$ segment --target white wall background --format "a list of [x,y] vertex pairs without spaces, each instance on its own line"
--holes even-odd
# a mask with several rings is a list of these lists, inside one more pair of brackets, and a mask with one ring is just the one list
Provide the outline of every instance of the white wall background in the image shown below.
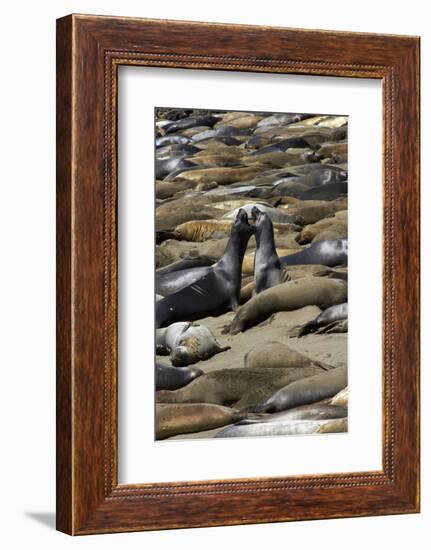
[[[15,0],[5,3],[2,10],[2,84],[0,88],[1,192],[0,209],[2,268],[0,272],[1,373],[1,483],[0,509],[2,546],[9,549],[30,546],[47,550],[73,547],[86,548],[170,548],[174,545],[186,545],[190,549],[246,546],[253,550],[273,543],[302,548],[333,548],[341,544],[351,550],[382,546],[396,550],[411,547],[420,550],[428,547],[431,516],[430,382],[431,338],[423,338],[422,385],[423,389],[422,434],[422,514],[418,515],[189,530],[71,538],[54,531],[55,365],[55,81],[55,19],[71,12],[209,21],[422,35],[422,151],[431,151],[430,97],[431,93],[431,35],[427,3],[420,0],[405,2],[363,0],[359,2],[309,0],[305,2],[260,2],[221,0],[206,2],[199,0],[140,2],[136,0],[60,0],[38,3]],[[429,155],[422,154],[422,236],[424,256],[422,264],[423,335],[431,331],[430,298],[431,259],[430,248],[431,221],[427,211],[431,206]]]

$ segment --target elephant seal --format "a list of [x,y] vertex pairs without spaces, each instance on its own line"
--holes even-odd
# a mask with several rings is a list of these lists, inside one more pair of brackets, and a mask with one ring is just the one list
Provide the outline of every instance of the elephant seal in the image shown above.
[[186,386],[175,391],[157,391],[156,398],[156,403],[210,403],[239,408],[256,407],[260,406],[278,390],[290,383],[307,377],[311,377],[322,371],[317,367],[304,367],[302,368],[277,369],[266,368],[256,369],[230,368],[209,372],[198,378]]
[[157,404],[155,419],[156,439],[160,440],[180,434],[184,434],[198,432],[224,426],[232,423],[242,418],[243,414],[236,410],[218,405],[203,403],[196,404]]
[[256,231],[255,235],[257,247],[254,259],[254,275],[255,283],[254,294],[257,294],[269,288],[280,284],[281,280],[281,264],[275,246],[273,225],[269,216],[256,207],[252,208],[252,217],[255,222]]
[[337,239],[335,240],[321,241],[310,246],[299,252],[279,258],[282,266],[306,264],[317,264],[332,267],[339,265],[344,265],[348,263],[348,243],[347,239]]
[[318,434],[337,433],[342,433],[348,431],[348,420],[346,416],[345,418],[333,419],[327,422],[323,423],[319,428],[317,432]]
[[245,354],[244,359],[244,367],[249,369],[262,368],[291,368],[318,367],[324,370],[332,368],[319,361],[311,359],[305,355],[290,348],[284,343],[273,341],[267,341],[262,344],[258,344]]
[[[296,215],[291,215],[287,212],[264,204],[255,203],[251,203],[241,206],[241,207],[247,212],[248,216],[253,216],[253,210],[257,208],[268,216],[272,222],[278,223],[289,224],[300,224],[303,220],[300,216]],[[238,213],[238,209],[236,209],[231,212],[229,212],[223,215],[223,218],[234,219]]]
[[157,148],[175,144],[180,144],[185,145],[190,143],[190,139],[186,137],[178,135],[172,135],[168,136],[156,137],[156,146]]
[[230,346],[220,346],[209,329],[204,325],[197,325],[187,322],[172,323],[166,328],[156,329],[156,350],[159,355],[170,354],[170,358],[173,365],[177,367],[181,367],[193,364],[199,361],[208,359],[219,353],[230,349]]
[[156,390],[175,390],[183,387],[190,383],[190,382],[203,374],[203,371],[195,367],[183,368],[177,368],[156,363],[155,368],[155,382]]
[[[347,283],[341,280],[316,277],[307,277],[287,282],[268,289],[256,295],[249,301],[239,308],[232,322],[230,329],[230,334],[237,334],[244,331],[268,318],[272,313],[295,310],[310,305],[316,305],[322,308],[347,301]],[[164,303],[163,299],[158,305]]]
[[328,371],[290,383],[278,391],[268,399],[262,405],[251,410],[251,412],[263,412],[270,413],[282,411],[303,405],[315,403],[327,398],[332,397],[347,385],[347,367],[338,367]]
[[190,285],[210,272],[212,266],[201,266],[177,271],[169,273],[161,274],[156,273],[155,282],[156,292],[164,297],[172,294]]
[[170,134],[182,131],[191,128],[199,126],[212,126],[220,119],[211,115],[205,116],[197,116],[184,118],[176,121],[171,122],[163,126],[163,130],[166,134]]
[[347,407],[348,403],[348,387],[346,387],[333,397],[331,401],[331,405],[339,406],[343,407]]
[[156,277],[160,275],[164,275],[166,274],[198,267],[202,267],[209,266],[213,265],[215,262],[214,258],[207,256],[198,256],[196,257],[190,257],[175,261],[165,267],[161,268],[156,271]]
[[344,180],[329,183],[317,187],[313,187],[303,192],[299,193],[298,198],[301,200],[333,200],[348,194],[348,182]]
[[238,437],[272,436],[289,435],[306,435],[318,433],[321,428],[326,424],[330,422],[335,422],[332,420],[294,420],[290,421],[277,421],[260,423],[236,424],[229,426],[219,432],[213,437],[217,438]]
[[298,336],[303,336],[317,331],[319,328],[334,324],[336,322],[343,321],[347,319],[348,315],[348,306],[347,302],[335,305],[328,308],[320,314],[313,320],[305,324],[299,331]]
[[[262,171],[262,167],[253,166],[245,167],[209,167],[203,168],[199,166],[197,169],[191,167],[185,171],[175,171],[175,177],[179,177],[196,181],[202,183],[206,183],[214,181],[219,185],[225,185],[246,180],[256,175]],[[172,178],[173,173],[167,177]]]
[[230,307],[234,310],[238,307],[241,287],[241,271],[242,263],[249,239],[254,232],[254,228],[248,223],[246,211],[240,210],[234,223],[226,249],[221,259],[214,265],[209,273],[192,284],[158,302],[156,306],[156,323],[158,328],[168,325],[176,321],[191,320],[220,312]]
[[298,420],[324,420],[341,418],[345,418],[347,415],[347,408],[342,406],[337,406],[329,404],[313,404],[309,405],[305,405],[281,412],[270,414],[263,414],[252,416],[248,415],[245,419],[240,421],[239,424],[246,424],[260,422],[287,421]]

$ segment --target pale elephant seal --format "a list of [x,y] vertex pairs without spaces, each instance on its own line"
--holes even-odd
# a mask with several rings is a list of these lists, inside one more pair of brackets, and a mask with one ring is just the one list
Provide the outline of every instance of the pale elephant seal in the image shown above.
[[210,403],[228,406],[234,406],[238,408],[257,407],[261,405],[278,390],[290,383],[307,377],[311,377],[322,371],[316,367],[305,367],[303,368],[275,369],[267,368],[257,369],[231,368],[214,371],[204,374],[183,388],[173,391],[159,391],[156,395],[156,402],[161,403]]
[[190,383],[190,382],[203,374],[203,371],[195,367],[183,368],[177,368],[156,363],[155,368],[155,382],[156,390],[175,390],[183,387]]
[[264,290],[280,284],[281,280],[281,266],[275,245],[273,225],[271,219],[265,212],[254,206],[252,210],[252,217],[255,222],[256,231],[255,235],[257,247],[254,259],[254,272],[255,286],[253,294],[258,294]]
[[347,385],[347,367],[338,367],[323,373],[290,383],[272,395],[263,405],[252,410],[252,412],[277,412],[308,404],[315,403],[327,398],[332,397]]
[[278,421],[259,423],[239,424],[235,424],[220,431],[213,437],[217,438],[238,437],[276,436],[285,435],[308,435],[318,433],[321,428],[326,424],[330,422],[335,422],[332,420],[294,420],[290,421]]
[[333,397],[331,401],[331,405],[339,406],[343,407],[347,407],[348,403],[348,387],[346,387],[338,393]]
[[321,241],[311,245],[307,248],[297,253],[282,257],[280,259],[282,266],[308,264],[318,264],[333,267],[339,265],[344,265],[348,263],[348,244],[347,239],[336,239],[338,240]]
[[335,305],[328,308],[320,314],[313,320],[306,323],[299,331],[298,335],[303,336],[315,332],[322,327],[326,327],[333,324],[337,322],[346,320],[348,316],[348,306],[347,302]]
[[156,404],[156,411],[155,419],[156,427],[156,439],[160,440],[180,434],[194,433],[219,427],[233,423],[244,416],[238,411],[230,408],[212,404],[199,403],[197,404]]
[[193,364],[199,361],[208,359],[219,353],[230,349],[230,346],[220,346],[209,329],[204,325],[195,325],[189,322],[178,322],[170,325],[166,328],[156,329],[156,345],[157,353],[161,355],[166,354],[170,354],[170,359],[172,364],[177,367],[181,367]]
[[262,344],[258,344],[245,354],[244,359],[244,367],[252,369],[261,368],[292,368],[317,367],[328,371],[331,367],[319,361],[311,359],[305,355],[290,348],[285,344],[275,341],[267,341]]
[[[268,318],[272,313],[295,310],[310,305],[317,305],[323,309],[331,305],[345,302],[347,298],[347,282],[337,279],[330,279],[315,277],[308,277],[283,283],[268,289],[256,295],[249,301],[239,308],[231,324],[230,333],[235,334],[244,331]],[[163,304],[163,300],[158,303]]]
[[323,423],[319,428],[317,433],[321,434],[334,433],[342,433],[348,431],[348,421],[347,417],[345,418],[333,419],[327,422]]
[[230,307],[233,311],[238,307],[239,303],[241,283],[241,273],[242,263],[249,239],[254,232],[254,228],[249,225],[247,215],[245,211],[240,210],[232,228],[231,234],[223,257],[212,267],[210,272],[192,284],[158,302],[156,306],[156,322],[157,328],[163,327],[177,321],[193,320],[218,313]]

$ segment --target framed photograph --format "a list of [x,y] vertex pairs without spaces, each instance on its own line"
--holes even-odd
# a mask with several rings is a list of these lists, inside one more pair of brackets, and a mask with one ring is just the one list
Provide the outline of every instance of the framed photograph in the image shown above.
[[71,535],[419,512],[419,37],[78,15],[57,20],[57,529]]

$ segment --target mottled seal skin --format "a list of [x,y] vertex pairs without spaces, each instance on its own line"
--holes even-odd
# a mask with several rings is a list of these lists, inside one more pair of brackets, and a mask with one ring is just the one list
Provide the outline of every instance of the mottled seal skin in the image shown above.
[[242,261],[250,238],[254,232],[254,228],[249,225],[247,215],[245,211],[240,210],[233,225],[230,237],[223,257],[214,265],[209,273],[191,285],[167,297],[156,304],[156,322],[158,328],[168,325],[176,321],[193,320],[225,310],[229,307],[234,310],[238,307],[240,294]]
[[215,428],[230,424],[242,418],[243,414],[236,410],[218,405],[202,403],[196,404],[157,404],[155,417],[156,425],[156,439],[160,440],[177,435],[198,432]]
[[338,367],[325,372],[290,383],[278,391],[273,395],[262,405],[252,410],[255,412],[263,412],[270,413],[282,411],[303,405],[315,403],[324,399],[332,397],[347,385],[347,367]]
[[170,354],[170,359],[172,364],[177,367],[181,367],[193,364],[199,361],[208,359],[219,353],[230,349],[230,346],[220,346],[209,329],[204,325],[197,324],[197,325],[187,322],[172,323],[166,328],[156,329],[156,350],[159,355]]
[[173,391],[159,391],[156,395],[156,402],[161,403],[210,403],[240,408],[255,407],[261,406],[264,402],[278,390],[290,383],[322,372],[318,367],[304,367],[303,368],[275,369],[267,368],[257,369],[231,368],[210,372],[205,374],[183,388]]
[[337,239],[335,240],[322,241],[313,244],[307,248],[299,252],[286,256],[280,258],[281,265],[284,266],[306,264],[317,264],[332,267],[339,265],[346,265],[348,262],[348,243],[347,239]]
[[273,225],[269,216],[254,205],[252,211],[252,215],[256,228],[255,235],[257,247],[254,259],[254,272],[255,286],[253,294],[258,294],[264,290],[277,285],[281,283],[281,264],[275,246]]
[[317,331],[319,328],[324,327],[339,321],[346,320],[348,316],[348,306],[347,302],[335,305],[328,308],[319,315],[313,320],[307,323],[301,328],[299,332],[299,336],[303,336]]
[[347,283],[341,280],[316,277],[307,277],[302,279],[298,279],[281,284],[266,290],[256,295],[238,310],[231,324],[230,333],[235,334],[244,331],[268,318],[271,314],[282,311],[290,311],[311,305],[316,305],[322,308],[326,308],[330,305],[341,303],[347,300]]
[[258,344],[245,354],[244,359],[244,367],[252,369],[255,368],[291,368],[318,367],[326,371],[331,367],[317,360],[314,360],[307,356],[292,349],[283,343],[275,341],[267,341],[262,344]]
[[195,367],[181,368],[177,368],[156,363],[155,368],[155,376],[156,390],[176,390],[185,386],[195,379],[203,374],[203,371]]

